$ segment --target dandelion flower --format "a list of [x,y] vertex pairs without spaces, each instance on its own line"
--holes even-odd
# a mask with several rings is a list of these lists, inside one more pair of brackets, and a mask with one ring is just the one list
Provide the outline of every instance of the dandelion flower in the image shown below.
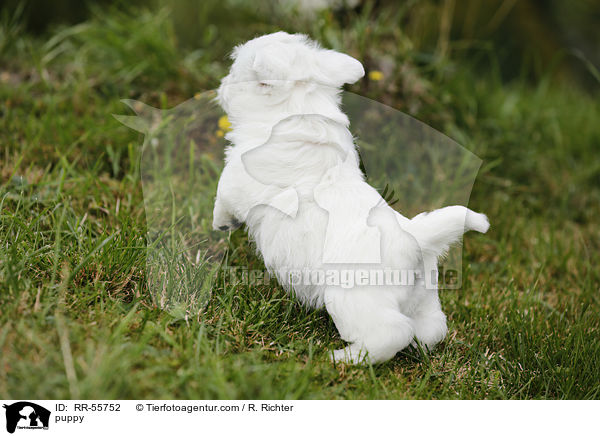
[[219,117],[218,124],[219,128],[225,132],[231,130],[231,124],[229,121],[227,116],[226,115]]
[[374,81],[381,81],[384,77],[383,73],[382,72],[377,70],[373,70],[368,73],[368,76],[369,80]]

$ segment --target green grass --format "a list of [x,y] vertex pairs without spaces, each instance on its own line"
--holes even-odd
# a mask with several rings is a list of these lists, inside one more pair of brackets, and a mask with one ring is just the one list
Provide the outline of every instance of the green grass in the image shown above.
[[[597,89],[585,91],[553,79],[550,71],[542,80],[502,82],[487,50],[468,60],[457,49],[443,59],[394,25],[401,11],[345,17],[345,25],[326,12],[308,23],[297,18],[295,26],[334,48],[342,49],[364,60],[368,69],[384,70],[384,80],[359,83],[351,90],[403,110],[449,135],[485,160],[471,195],[470,207],[487,213],[493,226],[487,235],[466,235],[463,257],[463,288],[441,293],[442,303],[449,319],[450,335],[432,354],[404,351],[388,363],[366,368],[330,364],[327,353],[343,344],[326,312],[307,311],[275,283],[250,286],[219,273],[204,310],[163,310],[148,287],[146,231],[150,225],[144,209],[140,163],[142,136],[119,123],[110,114],[128,112],[119,100],[132,97],[166,110],[215,85],[228,68],[227,50],[255,34],[277,29],[275,22],[257,21],[250,11],[235,15],[218,37],[207,26],[198,49],[179,47],[168,9],[157,12],[99,12],[87,23],[56,31],[46,40],[24,35],[17,22],[4,19],[0,36],[0,398],[321,398],[456,398],[469,399],[496,398],[600,399],[600,268],[600,230],[597,219],[600,213],[600,105]],[[230,235],[209,233],[209,222],[200,222],[195,230],[226,254],[225,264],[259,269],[263,266],[241,230]],[[207,189],[215,186],[221,156],[217,152],[204,163]],[[386,70],[384,57],[404,67]],[[211,207],[208,193],[199,207]],[[221,1],[211,15],[229,6]],[[273,20],[292,11],[279,11]]]

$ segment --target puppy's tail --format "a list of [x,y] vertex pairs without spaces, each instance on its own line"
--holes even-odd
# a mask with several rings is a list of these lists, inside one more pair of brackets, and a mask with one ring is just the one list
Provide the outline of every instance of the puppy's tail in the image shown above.
[[428,253],[432,254],[439,258],[444,256],[452,245],[460,241],[465,231],[474,230],[482,233],[486,233],[490,226],[488,219],[485,214],[477,213],[463,206],[450,206],[427,213],[422,213],[414,217],[410,222],[410,232],[415,238],[419,244],[422,251]]

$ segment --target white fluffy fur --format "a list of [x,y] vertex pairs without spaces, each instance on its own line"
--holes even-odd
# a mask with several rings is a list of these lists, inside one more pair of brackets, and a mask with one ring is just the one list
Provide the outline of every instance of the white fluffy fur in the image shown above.
[[[343,339],[351,345],[334,353],[333,360],[359,363],[367,361],[380,362],[389,359],[416,339],[429,348],[441,341],[447,333],[446,318],[442,311],[436,287],[427,287],[422,279],[405,286],[358,286],[348,289],[333,285],[292,286],[289,276],[280,271],[329,268],[322,262],[326,236],[345,267],[359,268],[356,262],[365,256],[373,234],[364,230],[377,228],[381,236],[381,267],[436,272],[438,258],[469,229],[485,233],[489,227],[487,218],[462,206],[447,207],[409,219],[396,212],[385,203],[378,192],[364,181],[347,117],[340,109],[340,88],[345,83],[353,83],[364,75],[362,64],[349,56],[321,48],[305,36],[279,32],[251,40],[235,49],[230,74],[224,78],[218,92],[218,101],[227,113],[233,129],[226,137],[232,144],[227,150],[225,167],[220,179],[214,210],[213,228],[227,230],[244,222],[268,269],[275,274],[281,284],[308,305],[326,308]],[[329,216],[336,213],[335,227],[328,226]],[[289,195],[291,188],[298,194]]]

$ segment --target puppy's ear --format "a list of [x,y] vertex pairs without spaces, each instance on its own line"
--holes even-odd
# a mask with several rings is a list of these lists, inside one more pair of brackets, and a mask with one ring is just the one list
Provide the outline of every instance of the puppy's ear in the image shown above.
[[354,58],[348,55],[331,50],[320,50],[317,54],[316,65],[317,69],[315,79],[320,82],[333,87],[340,87],[346,83],[350,84],[354,83],[364,76],[365,72],[361,63]]
[[259,81],[280,80],[284,80],[289,79],[295,55],[294,50],[290,48],[288,44],[274,42],[262,48],[256,53],[252,68],[255,72]]

